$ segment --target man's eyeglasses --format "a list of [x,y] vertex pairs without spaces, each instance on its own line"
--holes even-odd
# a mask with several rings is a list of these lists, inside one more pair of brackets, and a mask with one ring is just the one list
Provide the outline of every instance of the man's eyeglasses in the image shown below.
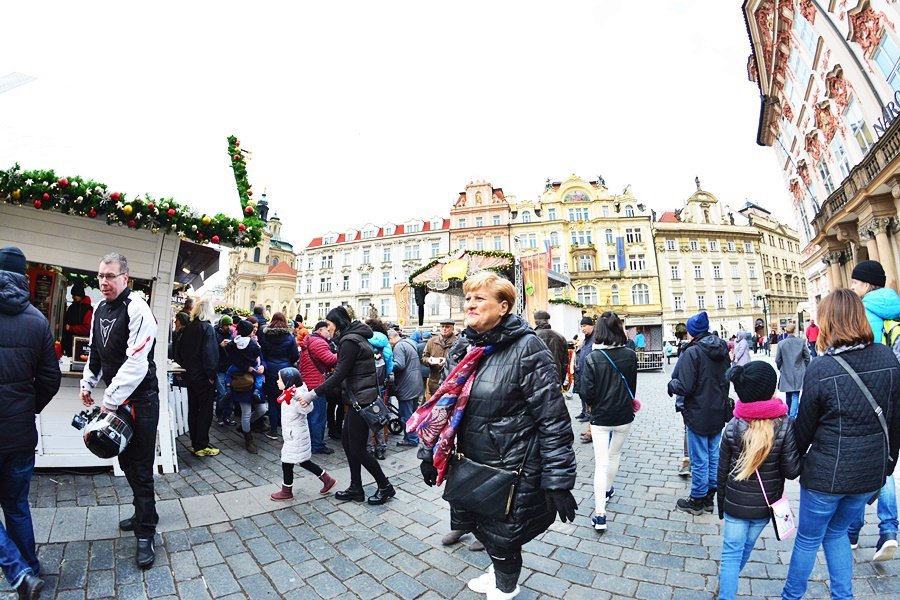
[[124,275],[127,273],[110,274],[112,273],[102,273],[97,275],[99,281],[100,280],[112,280],[122,275]]

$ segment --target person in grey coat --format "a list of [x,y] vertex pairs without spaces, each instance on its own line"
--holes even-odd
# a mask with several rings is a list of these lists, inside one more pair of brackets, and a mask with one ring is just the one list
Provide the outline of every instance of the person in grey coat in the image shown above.
[[[413,341],[408,338],[401,338],[398,332],[393,329],[389,329],[387,335],[393,350],[394,372],[395,379],[393,391],[398,400],[399,406],[399,417],[404,424],[411,417],[420,397],[423,391],[423,380],[420,373],[420,367],[419,357],[416,346]],[[414,432],[406,433],[403,439],[397,442],[397,446],[418,446],[418,438]]]
[[777,346],[775,362],[780,374],[778,389],[785,393],[785,399],[789,409],[789,418],[795,419],[799,408],[800,393],[807,366],[811,359],[809,349],[805,341],[795,336],[796,325],[790,322],[786,327],[787,338],[780,342]]
[[732,366],[743,366],[747,364],[751,361],[749,340],[753,336],[749,333],[740,332],[738,336],[739,339],[735,342],[733,356]]

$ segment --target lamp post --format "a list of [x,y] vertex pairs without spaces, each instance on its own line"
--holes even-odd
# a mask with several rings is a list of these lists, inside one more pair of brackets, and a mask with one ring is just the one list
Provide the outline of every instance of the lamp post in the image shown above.
[[761,300],[763,304],[763,308],[762,308],[764,317],[763,319],[765,331],[766,335],[768,333],[769,325],[767,317],[768,312],[768,308],[767,303],[768,299],[771,294],[771,290],[765,289],[762,293],[755,296],[756,300]]

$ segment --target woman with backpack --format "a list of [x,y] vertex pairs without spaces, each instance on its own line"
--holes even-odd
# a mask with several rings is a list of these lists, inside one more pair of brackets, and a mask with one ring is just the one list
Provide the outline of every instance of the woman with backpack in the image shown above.
[[717,502],[719,518],[724,519],[723,544],[720,566],[719,599],[732,600],[737,595],[739,574],[747,562],[757,539],[769,521],[769,506],[783,496],[785,479],[795,479],[800,473],[800,461],[790,419],[786,418],[787,408],[779,398],[774,398],[777,376],[773,368],[765,361],[754,361],[744,366],[734,366],[725,375],[733,384],[738,397],[734,411],[734,418],[726,425],[721,440],[718,470]]

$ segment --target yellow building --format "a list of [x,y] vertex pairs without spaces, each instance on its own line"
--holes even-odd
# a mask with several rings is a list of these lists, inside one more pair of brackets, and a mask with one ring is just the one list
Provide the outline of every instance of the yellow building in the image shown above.
[[300,305],[297,285],[297,260],[291,244],[280,237],[281,229],[281,222],[277,214],[268,219],[268,206],[264,193],[257,207],[260,217],[267,225],[257,248],[232,249],[229,254],[229,268],[224,293],[225,304],[233,307],[251,310],[258,305],[263,305],[269,317],[273,312],[282,311],[289,319],[299,312]]
[[[749,331],[763,328],[765,321],[761,306],[765,290],[759,255],[760,233],[740,214],[736,215],[726,208],[714,195],[701,189],[697,179],[697,189],[680,210],[664,213],[654,225],[654,236],[660,271],[660,284],[663,291],[663,318],[666,330],[666,339],[674,339],[677,325],[685,323],[690,316],[704,310],[709,314],[710,328],[726,338],[740,330]],[[736,217],[744,223],[736,223]]]
[[563,182],[547,182],[539,200],[518,202],[510,197],[511,237],[518,242],[520,253],[543,252],[549,248],[551,270],[570,276],[571,287],[554,289],[555,297],[566,297],[584,304],[589,314],[599,314],[606,310],[615,310],[628,326],[644,330],[649,349],[661,350],[662,346],[662,314],[656,261],[652,237],[652,212],[632,194],[629,186],[620,194],[611,194],[601,176],[590,182],[574,174]]

